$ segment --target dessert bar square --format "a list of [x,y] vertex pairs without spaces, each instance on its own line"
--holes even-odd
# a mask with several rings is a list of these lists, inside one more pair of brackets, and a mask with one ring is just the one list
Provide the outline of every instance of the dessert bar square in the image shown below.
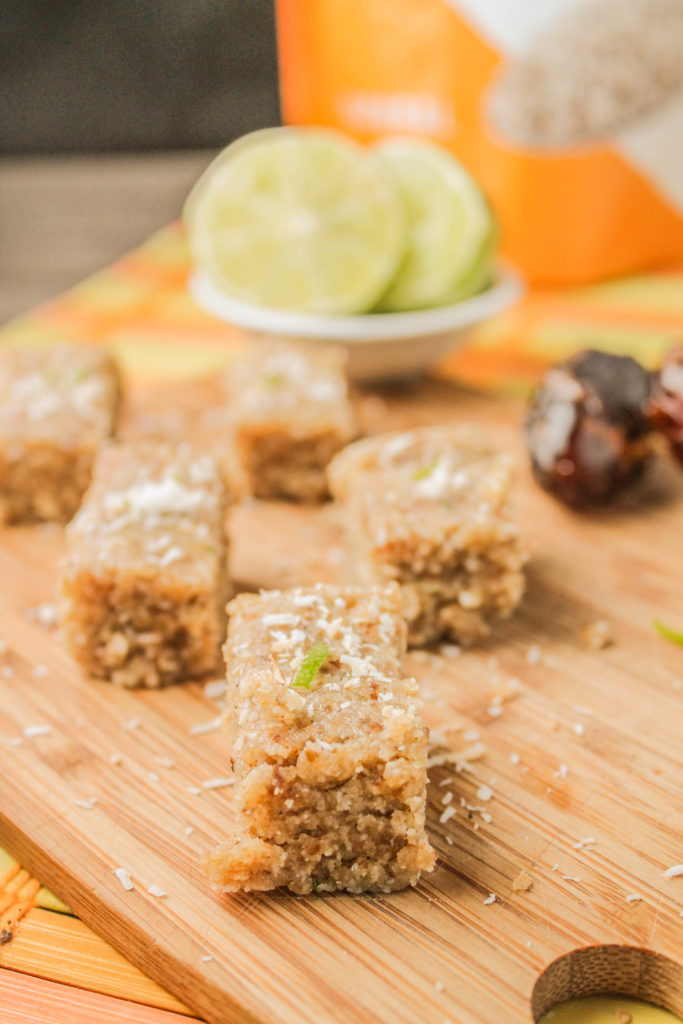
[[304,348],[289,342],[257,340],[250,343],[245,358],[230,368],[225,377],[233,455],[239,467],[239,491],[263,499],[284,499],[302,503],[318,503],[328,496],[325,469],[332,456],[354,437],[354,417],[347,390],[344,353],[337,348],[326,346]]
[[467,645],[488,634],[492,619],[510,616],[524,593],[523,567],[526,559],[509,501],[512,473],[509,457],[492,449],[475,426],[449,425],[370,437],[349,446],[332,461],[328,473],[332,495],[344,504],[350,571],[355,582],[366,584],[394,580],[402,586],[410,645],[417,646],[446,637]]
[[5,349],[0,355],[0,522],[17,523],[53,520],[66,523],[76,513],[90,480],[93,459],[101,443],[113,434],[119,400],[119,379],[115,364],[105,351],[97,347],[65,343],[42,347]]
[[104,447],[96,461],[92,483],[81,509],[67,529],[68,548],[61,579],[62,625],[68,646],[86,674],[127,687],[156,687],[215,671],[221,643],[225,636],[225,604],[228,597],[227,558],[225,528],[226,492],[216,459],[187,444],[173,446],[147,441]]
[[416,681],[404,675],[405,627],[400,611],[399,587],[343,588],[320,584],[313,587],[239,595],[229,606],[230,623],[225,647],[238,821],[232,837],[205,857],[205,868],[211,879],[225,890],[268,890],[282,885],[297,893],[347,891],[391,891],[416,883],[421,872],[431,870],[435,858],[425,834],[427,731],[422,721]]

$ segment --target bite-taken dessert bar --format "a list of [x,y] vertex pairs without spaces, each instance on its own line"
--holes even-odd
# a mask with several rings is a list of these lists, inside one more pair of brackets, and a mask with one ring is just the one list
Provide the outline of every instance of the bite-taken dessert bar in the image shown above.
[[249,344],[245,357],[228,370],[224,379],[234,458],[238,467],[238,491],[264,499],[283,499],[303,503],[317,503],[328,497],[326,467],[331,458],[354,437],[354,416],[348,396],[344,352],[337,348],[326,346],[304,348],[285,341],[254,340]]
[[156,687],[205,674],[216,668],[221,643],[225,635],[225,605],[228,595],[226,538],[224,528],[226,492],[216,459],[187,444],[173,446],[148,441],[106,446],[96,460],[92,483],[80,510],[67,529],[67,552],[61,576],[62,624],[66,642],[87,675],[127,687]]
[[526,558],[508,500],[512,478],[509,457],[491,449],[474,426],[449,425],[375,436],[352,444],[335,458],[328,469],[331,493],[344,505],[348,546],[349,568],[355,582],[366,584],[395,580],[402,586],[409,645],[418,646],[446,637],[467,645],[489,633],[492,619],[509,616],[520,601],[524,588],[523,568]]
[[239,595],[228,607],[230,622],[225,646],[238,820],[231,838],[206,856],[204,866],[212,881],[225,890],[267,890],[282,886],[296,893],[327,892],[338,890],[387,892],[415,884],[421,873],[432,869],[435,858],[425,834],[427,731],[421,720],[417,683],[404,675],[405,627],[400,611],[400,590],[394,585],[363,589],[319,584],[312,588]]
[[114,362],[103,349],[91,346],[63,343],[49,346],[5,349],[0,355],[0,522],[23,523],[42,521],[68,522],[75,513],[90,481],[93,459],[100,445],[114,433],[119,397],[119,378]]

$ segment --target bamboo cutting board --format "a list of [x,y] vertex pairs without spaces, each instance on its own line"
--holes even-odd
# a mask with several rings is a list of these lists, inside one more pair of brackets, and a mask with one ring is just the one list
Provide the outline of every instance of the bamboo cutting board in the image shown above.
[[[683,1014],[683,878],[663,878],[664,870],[683,861],[683,651],[654,633],[652,618],[683,626],[683,475],[660,462],[639,495],[614,512],[582,517],[564,510],[530,483],[520,457],[519,515],[533,552],[527,596],[518,614],[484,647],[461,655],[415,652],[407,665],[422,683],[426,721],[448,744],[440,752],[470,750],[468,764],[435,766],[430,775],[429,825],[439,864],[413,891],[378,897],[294,897],[283,893],[225,896],[212,892],[196,864],[202,851],[222,839],[231,821],[231,790],[202,786],[229,774],[227,740],[211,724],[221,710],[197,682],[160,692],[131,693],[81,679],[39,605],[52,601],[63,536],[57,528],[11,529],[0,532],[0,638],[9,648],[0,658],[0,840],[93,928],[211,1024],[491,1024],[528,1022],[538,1015],[559,999],[599,990],[642,995]],[[334,511],[249,503],[232,513],[233,573],[244,585],[284,585],[338,577],[344,557]],[[518,450],[518,408],[468,396],[449,385],[433,383],[412,391],[362,398],[361,411],[369,430],[465,417],[486,423],[504,444]],[[208,384],[176,393],[135,389],[126,432],[187,433],[213,398]],[[580,632],[602,617],[611,623],[615,644],[598,652],[583,648]],[[119,866],[130,871],[135,889],[126,892],[112,872]],[[156,885],[169,894],[159,899],[146,891]]]

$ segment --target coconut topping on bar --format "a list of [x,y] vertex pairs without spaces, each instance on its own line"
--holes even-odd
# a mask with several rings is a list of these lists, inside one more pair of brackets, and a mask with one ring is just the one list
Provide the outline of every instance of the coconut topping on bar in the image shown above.
[[78,418],[83,425],[107,433],[111,415],[111,400],[113,381],[107,356],[101,349],[65,343],[45,347],[8,350],[0,361],[0,433],[11,425],[14,433],[23,425],[29,430],[52,422],[56,426],[63,424],[65,416]]
[[[132,543],[143,561],[171,571],[182,565],[182,571],[201,572],[210,549],[211,532],[207,522],[217,523],[221,520],[224,495],[216,460],[188,444],[170,445],[143,441],[127,445],[129,458],[121,458],[121,446],[109,446],[99,455],[99,468],[87,499],[69,527],[69,534],[79,536],[80,544],[93,545],[92,557],[99,563],[115,563],[123,551],[129,559]],[[194,558],[194,570],[189,564],[189,558]]]
[[[374,721],[376,729],[397,730],[413,728],[421,710],[416,681],[402,675],[403,625],[398,615],[392,616],[386,610],[386,588],[377,587],[362,591],[341,591],[320,583],[313,590],[301,588],[286,592],[270,591],[259,596],[243,595],[232,603],[229,613],[242,617],[253,604],[255,640],[247,645],[225,645],[229,674],[241,692],[240,701],[254,690],[258,680],[254,671],[255,659],[269,666],[258,679],[260,698],[243,706],[237,745],[243,757],[248,746],[257,741],[249,726],[260,731],[259,741],[267,742],[258,713],[259,700],[275,700],[280,708],[280,725],[309,731],[317,744],[338,739],[340,728],[347,739],[353,737],[353,720]],[[389,592],[399,594],[394,584]],[[270,740],[275,740],[272,726]]]

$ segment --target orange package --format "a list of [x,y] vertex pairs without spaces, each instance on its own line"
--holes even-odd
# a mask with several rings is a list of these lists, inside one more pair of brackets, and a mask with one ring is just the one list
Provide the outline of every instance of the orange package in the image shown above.
[[332,125],[368,141],[387,134],[425,135],[451,149],[478,179],[502,222],[502,252],[534,282],[565,283],[588,281],[663,263],[683,255],[683,0],[293,0],[277,0],[282,106],[286,122]]

